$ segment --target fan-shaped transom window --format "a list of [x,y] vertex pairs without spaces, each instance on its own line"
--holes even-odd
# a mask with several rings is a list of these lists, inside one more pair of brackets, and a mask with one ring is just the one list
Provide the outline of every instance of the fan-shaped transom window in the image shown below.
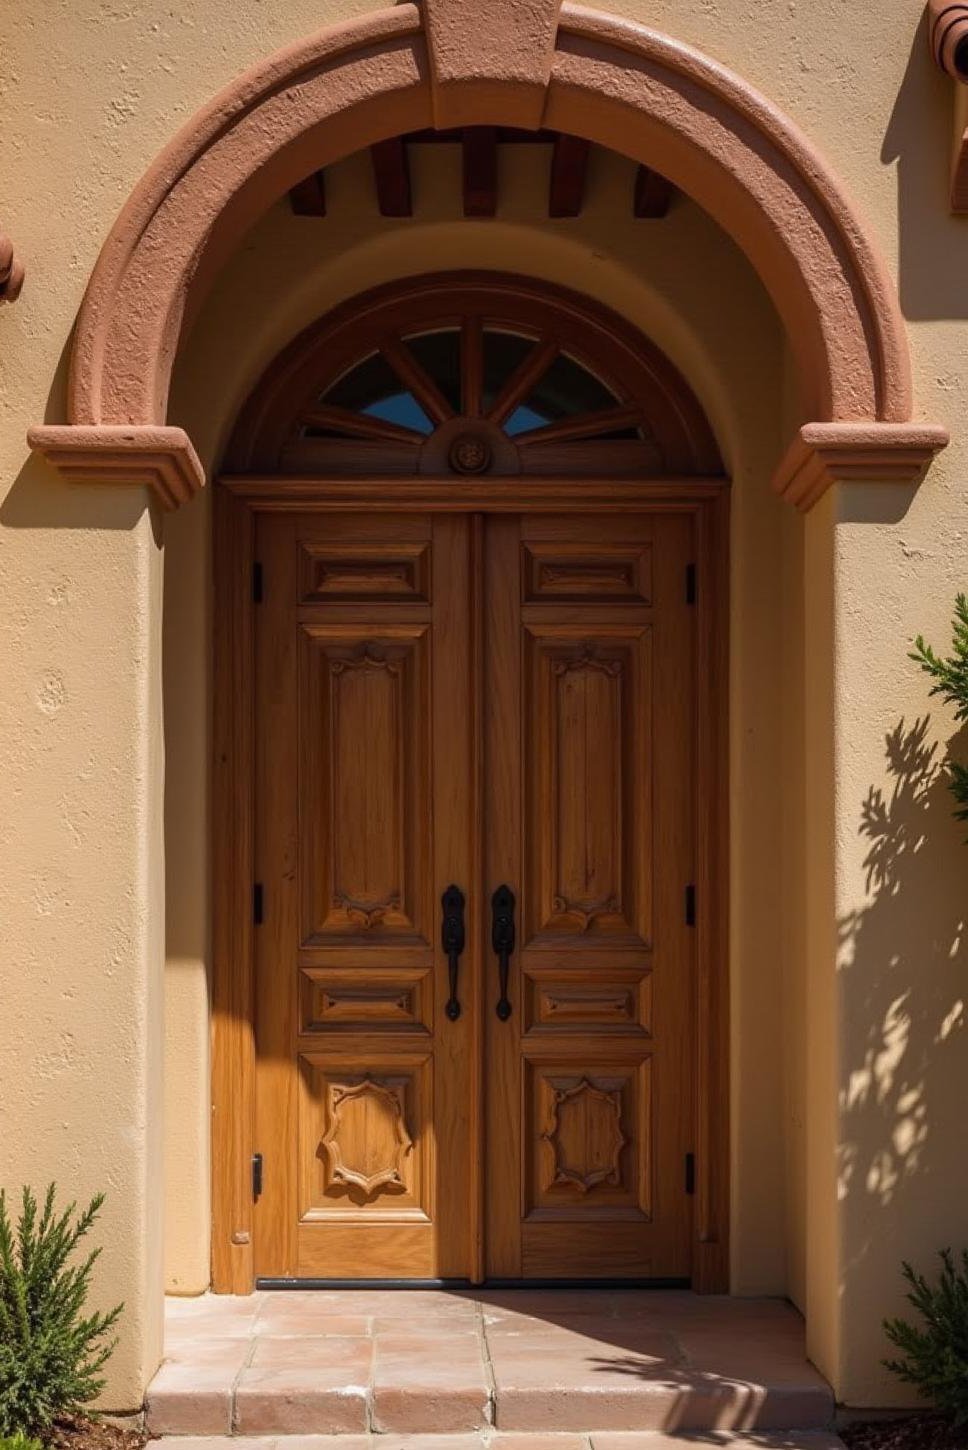
[[640,476],[721,472],[705,418],[684,382],[660,353],[613,317],[591,310],[572,295],[486,274],[464,279],[451,275],[384,289],[344,309],[303,335],[263,380],[237,430],[230,466],[310,475],[509,474]]

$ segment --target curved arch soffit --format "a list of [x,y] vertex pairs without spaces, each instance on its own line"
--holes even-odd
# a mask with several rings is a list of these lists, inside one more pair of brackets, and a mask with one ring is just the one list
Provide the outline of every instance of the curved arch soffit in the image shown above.
[[307,173],[385,137],[432,126],[496,123],[567,131],[651,165],[706,209],[744,250],[775,302],[798,365],[805,423],[777,468],[773,485],[801,508],[808,508],[833,482],[845,479],[914,481],[948,437],[942,428],[913,423],[907,340],[894,291],[872,242],[823,162],[787,118],[739,78],[692,49],[644,27],[558,0],[493,0],[487,34],[475,19],[476,0],[422,0],[326,29],[253,67],[202,109],[159,155],[130,196],[101,251],[80,312],[72,350],[67,425],[32,428],[28,440],[70,478],[151,484],[169,507],[191,497],[204,480],[201,465],[184,430],[165,426],[168,388],[178,340],[222,262],[254,218]]

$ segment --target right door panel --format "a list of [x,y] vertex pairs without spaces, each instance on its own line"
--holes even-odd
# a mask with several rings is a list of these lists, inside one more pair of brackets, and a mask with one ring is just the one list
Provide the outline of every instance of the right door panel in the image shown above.
[[687,891],[693,879],[695,687],[694,610],[687,598],[687,570],[692,558],[692,520],[685,514],[491,517],[486,530],[486,862],[489,894],[505,884],[515,895],[516,943],[509,974],[510,1017],[498,1016],[498,962],[491,953],[485,1004],[487,1117],[487,1273],[494,1278],[685,1278],[690,1272],[691,1208],[686,1169],[694,1119],[693,930],[688,921]]

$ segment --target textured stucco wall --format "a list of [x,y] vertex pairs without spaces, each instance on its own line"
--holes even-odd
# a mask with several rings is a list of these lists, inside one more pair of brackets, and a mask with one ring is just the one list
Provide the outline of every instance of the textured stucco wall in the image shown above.
[[[547,225],[533,239],[534,268],[627,306],[684,363],[745,473],[736,487],[732,761],[737,1167],[734,1255],[738,1288],[788,1284],[807,1305],[815,1355],[848,1400],[876,1402],[898,1394],[880,1372],[879,1319],[902,1302],[896,1264],[902,1253],[926,1266],[936,1245],[963,1241],[968,1165],[956,1149],[968,1076],[963,1023],[963,850],[934,770],[953,729],[904,655],[915,631],[944,635],[954,591],[965,583],[968,379],[968,230],[945,209],[952,91],[927,61],[918,0],[901,0],[879,11],[874,45],[867,11],[830,0],[763,6],[720,0],[685,8],[671,0],[620,0],[613,8],[693,43],[743,74],[803,127],[851,192],[895,275],[910,333],[919,416],[950,425],[955,440],[914,499],[884,487],[840,489],[803,526],[766,495],[765,472],[789,398],[776,397],[781,370],[766,308],[738,318],[716,277],[631,248],[610,220],[596,236],[575,226],[583,268]],[[111,1403],[133,1404],[157,1350],[162,1021],[169,1044],[167,1169],[192,1211],[168,1216],[169,1278],[187,1292],[206,1278],[205,980],[208,906],[187,884],[204,879],[205,673],[204,501],[166,524],[166,585],[192,583],[167,619],[168,834],[179,891],[169,894],[167,1012],[160,1007],[161,851],[160,561],[153,522],[135,492],[63,488],[39,462],[26,464],[25,427],[62,416],[62,363],[77,305],[102,239],[135,179],[190,112],[252,60],[338,16],[369,8],[336,0],[200,0],[177,7],[21,0],[6,19],[0,69],[0,214],[29,268],[21,302],[0,312],[0,916],[0,982],[14,1031],[6,1039],[0,1180],[57,1178],[78,1193],[109,1189],[103,1293],[127,1298],[128,1332],[112,1373]],[[339,235],[335,177],[332,218],[297,244],[285,214],[273,212],[250,241],[277,272],[247,270],[244,251],[203,317],[185,365],[215,346],[210,328],[255,318],[253,348],[270,350],[311,310],[408,264],[403,243]],[[224,417],[181,390],[175,404],[211,458]],[[502,265],[499,224],[462,244],[458,261]],[[245,392],[243,373],[263,361],[244,349],[231,382],[218,381],[225,406]],[[311,268],[274,293],[265,278],[284,274],[287,245]],[[445,217],[437,239],[428,224],[426,265],[449,265]],[[520,266],[522,233],[508,229],[507,264]],[[319,235],[330,227],[335,255],[321,265]],[[790,1222],[783,1270],[782,1202]]]

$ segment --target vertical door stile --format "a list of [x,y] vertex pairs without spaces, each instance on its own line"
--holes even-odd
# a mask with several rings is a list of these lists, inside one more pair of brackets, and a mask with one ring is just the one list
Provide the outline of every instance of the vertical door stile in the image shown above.
[[474,977],[472,1062],[471,1069],[473,1077],[469,1134],[473,1146],[469,1189],[471,1212],[471,1281],[480,1284],[486,1276],[485,1155],[486,1150],[484,1032],[483,965],[486,960],[485,935],[487,928],[485,862],[482,826],[485,808],[485,726],[484,715],[485,681],[484,641],[485,589],[485,519],[479,512],[470,518],[470,633],[471,686],[470,707],[472,809],[470,813],[471,848],[470,890]]
[[485,531],[485,693],[486,795],[484,804],[485,888],[482,908],[486,913],[484,988],[483,994],[487,1157],[486,1194],[487,1276],[512,1279],[522,1275],[520,1227],[522,1213],[523,1143],[519,1128],[522,1106],[519,1062],[520,1000],[517,958],[512,959],[509,985],[512,1013],[507,1021],[499,1021],[495,1011],[499,995],[498,966],[491,947],[491,899],[496,888],[507,883],[521,896],[521,648],[518,516],[488,515]]

